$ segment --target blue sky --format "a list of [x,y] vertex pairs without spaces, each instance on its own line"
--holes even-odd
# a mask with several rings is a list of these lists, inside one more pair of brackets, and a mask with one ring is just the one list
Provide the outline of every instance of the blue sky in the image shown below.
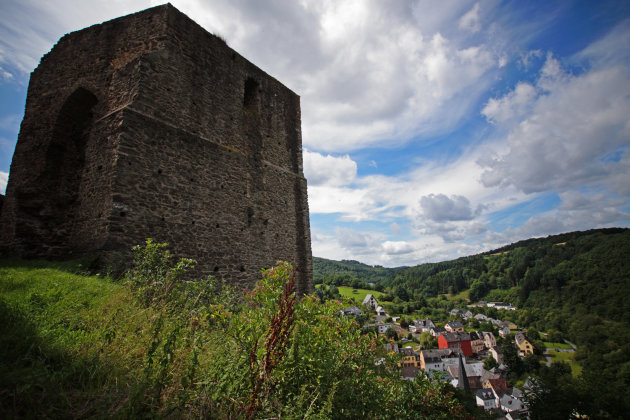
[[[313,255],[335,259],[351,259],[388,266],[412,265],[469,255],[526,238],[568,231],[630,225],[630,2],[624,1],[443,1],[180,0],[170,2],[208,30],[225,38],[230,46],[301,95],[304,169],[308,181]],[[146,0],[73,1],[4,0],[0,5],[0,192],[4,191],[24,106],[29,74],[62,34],[160,3]]]

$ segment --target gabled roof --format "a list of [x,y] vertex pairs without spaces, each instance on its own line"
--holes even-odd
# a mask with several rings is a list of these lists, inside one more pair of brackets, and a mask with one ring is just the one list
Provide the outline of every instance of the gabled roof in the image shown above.
[[513,389],[512,387],[511,395],[516,398],[521,399],[523,396],[524,395],[522,391],[518,388],[514,387]]
[[401,376],[405,378],[415,378],[419,372],[420,370],[419,368],[412,366],[406,366],[402,368],[402,371]]
[[408,347],[404,347],[400,349],[399,348],[399,352],[407,356],[417,356],[418,354],[417,352],[412,349],[414,348]]
[[500,399],[500,403],[501,407],[505,407],[509,411],[517,411],[522,410],[526,408],[524,402],[506,393]]
[[481,378],[482,384],[484,384],[490,379],[494,379],[500,377],[500,375],[492,371],[488,371],[484,369],[483,368]]
[[497,396],[501,396],[505,394],[508,390],[508,386],[506,380],[503,378],[498,378],[494,379],[489,379],[487,382],[487,386],[493,390]]
[[343,315],[354,315],[359,316],[357,315],[362,315],[362,311],[358,308],[355,306],[351,306],[353,307],[349,307],[345,308],[342,310],[341,311]]
[[449,322],[445,325],[447,325],[452,328],[463,328],[463,324],[461,322],[457,321],[451,321],[453,322]]
[[521,332],[520,332],[515,335],[515,340],[518,345],[520,345],[524,343],[525,341],[529,342],[529,341],[525,335]]
[[370,303],[371,300],[373,296],[371,295],[373,294],[367,294],[364,299],[362,303],[362,304],[366,304]]
[[431,325],[433,325],[432,321],[429,319],[422,319],[420,320],[414,320],[414,324],[418,327],[428,327]]
[[452,333],[446,332],[441,334],[445,339],[448,343],[460,342],[465,341],[470,341],[470,336],[468,333],[462,332],[454,332]]
[[477,332],[474,331],[470,333],[470,337],[471,341],[477,340],[481,340],[483,339],[482,335]]
[[476,392],[476,396],[481,399],[485,401],[488,400],[492,400],[495,398],[491,388],[484,388],[480,389]]

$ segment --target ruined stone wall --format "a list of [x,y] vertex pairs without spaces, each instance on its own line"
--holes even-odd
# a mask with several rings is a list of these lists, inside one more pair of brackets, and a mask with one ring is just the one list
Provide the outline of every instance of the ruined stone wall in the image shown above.
[[249,288],[259,276],[259,270],[283,259],[292,262],[298,269],[298,287],[302,293],[312,290],[312,268],[306,187],[302,169],[299,97],[171,6],[167,4],[70,34],[62,38],[31,75],[26,110],[12,164],[0,229],[3,243],[13,252],[25,256],[65,257],[96,252],[104,254],[124,253],[147,238],[169,242],[176,255],[194,258],[200,262],[197,275],[214,274]]

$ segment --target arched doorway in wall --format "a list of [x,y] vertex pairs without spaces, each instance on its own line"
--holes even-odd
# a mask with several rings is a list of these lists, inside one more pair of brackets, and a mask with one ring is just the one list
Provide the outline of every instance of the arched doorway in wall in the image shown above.
[[43,208],[41,214],[42,240],[47,249],[46,253],[52,256],[63,255],[68,247],[68,240],[71,234],[74,216],[81,203],[80,191],[85,160],[86,145],[89,137],[93,122],[93,110],[98,101],[95,95],[88,90],[80,87],[69,96],[62,106],[57,116],[45,154],[45,165],[40,178],[40,190],[43,200]]

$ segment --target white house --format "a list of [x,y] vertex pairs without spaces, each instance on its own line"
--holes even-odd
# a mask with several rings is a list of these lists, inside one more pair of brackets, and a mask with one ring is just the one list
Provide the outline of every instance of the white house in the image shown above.
[[376,299],[374,298],[372,294],[367,294],[362,303],[363,305],[368,307],[372,309],[376,309],[378,307],[378,303]]
[[[453,349],[430,349],[420,351],[420,367],[427,372],[438,371],[446,373],[449,367],[453,368],[458,366],[459,360],[458,356],[460,352]],[[466,357],[462,356],[464,361]]]
[[423,319],[419,320],[414,320],[413,323],[417,332],[429,332],[432,328],[436,328],[433,322],[429,319]]
[[497,408],[496,400],[492,389],[485,388],[477,391],[476,394],[476,405],[482,407],[486,410],[489,410]]
[[483,332],[484,346],[489,349],[495,347],[497,343],[496,344],[496,339],[492,332]]

